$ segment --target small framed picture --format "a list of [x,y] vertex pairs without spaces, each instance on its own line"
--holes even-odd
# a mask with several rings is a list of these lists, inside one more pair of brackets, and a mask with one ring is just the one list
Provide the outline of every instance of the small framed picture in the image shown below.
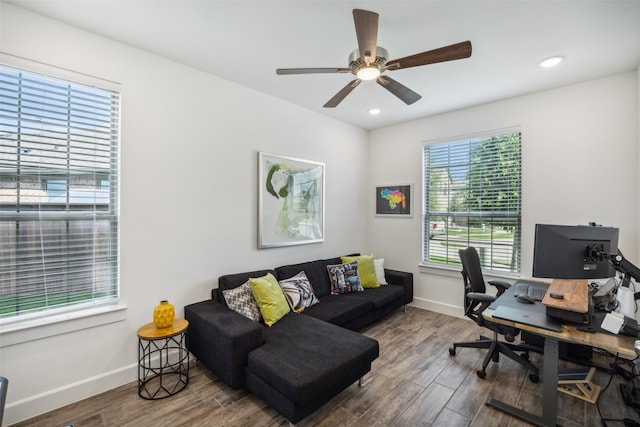
[[375,216],[400,217],[412,217],[412,190],[413,184],[400,184],[398,185],[383,185],[375,187],[375,195],[376,207]]

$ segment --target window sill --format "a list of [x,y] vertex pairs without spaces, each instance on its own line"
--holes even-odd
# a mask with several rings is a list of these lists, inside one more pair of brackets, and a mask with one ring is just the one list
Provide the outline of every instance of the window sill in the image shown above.
[[68,333],[94,327],[122,321],[126,319],[126,312],[127,306],[123,304],[118,304],[100,307],[96,307],[80,311],[51,316],[10,324],[0,325],[0,348]]
[[[458,279],[462,279],[460,266],[438,266],[431,264],[420,263],[418,267],[421,273],[450,277]],[[499,271],[483,271],[483,275],[486,280],[498,279],[509,280],[517,280],[522,277],[516,273],[510,273]]]

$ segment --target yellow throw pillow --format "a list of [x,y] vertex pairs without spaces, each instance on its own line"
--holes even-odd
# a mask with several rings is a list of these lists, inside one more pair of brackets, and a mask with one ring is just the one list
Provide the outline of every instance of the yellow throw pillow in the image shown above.
[[377,279],[373,255],[360,255],[362,256],[345,257],[341,257],[342,263],[349,263],[357,260],[358,268],[358,274],[360,278],[360,282],[363,288],[378,288],[380,285]]
[[249,280],[252,293],[255,299],[266,325],[271,326],[291,311],[285,296],[276,278],[270,272],[267,275],[259,278],[250,278]]

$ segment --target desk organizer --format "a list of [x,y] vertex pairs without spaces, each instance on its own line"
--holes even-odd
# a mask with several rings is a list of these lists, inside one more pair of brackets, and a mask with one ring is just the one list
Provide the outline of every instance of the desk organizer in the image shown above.
[[591,382],[592,379],[595,373],[595,367],[589,368],[581,368],[560,370],[558,373],[558,391],[586,401],[595,404],[599,396],[601,389],[601,387]]

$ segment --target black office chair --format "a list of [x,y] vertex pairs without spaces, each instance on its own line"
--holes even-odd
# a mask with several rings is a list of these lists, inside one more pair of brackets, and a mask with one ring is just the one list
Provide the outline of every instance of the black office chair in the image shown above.
[[6,377],[0,376],[0,426],[2,426],[2,423],[4,415],[5,406],[8,387],[8,380]]
[[[482,365],[482,369],[477,371],[478,377],[485,378],[487,364],[492,360],[498,363],[500,352],[530,370],[529,376],[530,380],[537,383],[540,379],[538,370],[529,360],[529,351],[535,349],[529,346],[512,344],[519,331],[518,329],[486,320],[481,314],[497,297],[487,294],[478,253],[474,247],[458,250],[462,265],[462,273],[465,292],[464,301],[465,315],[476,322],[480,326],[484,327],[493,331],[493,339],[481,335],[479,340],[467,342],[454,343],[449,350],[450,355],[455,356],[457,347],[483,348],[488,350]],[[497,296],[502,295],[511,285],[503,280],[490,280],[489,284],[497,288]],[[503,335],[507,342],[498,341],[498,334]],[[517,355],[516,351],[522,351],[521,355]]]

